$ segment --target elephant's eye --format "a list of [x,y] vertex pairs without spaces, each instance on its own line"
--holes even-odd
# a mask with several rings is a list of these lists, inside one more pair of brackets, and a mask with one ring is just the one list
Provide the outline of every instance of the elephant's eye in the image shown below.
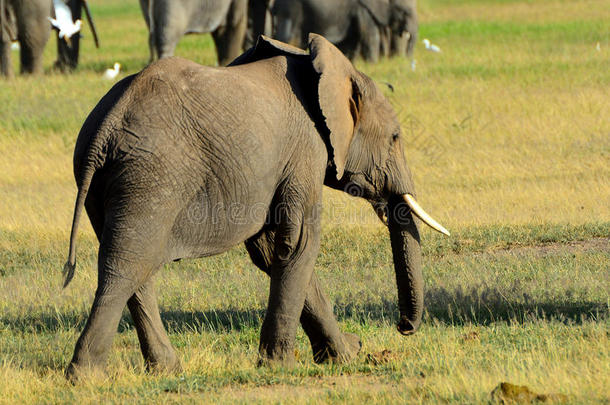
[[399,137],[399,133],[394,133],[392,136],[392,141],[395,142],[397,141]]

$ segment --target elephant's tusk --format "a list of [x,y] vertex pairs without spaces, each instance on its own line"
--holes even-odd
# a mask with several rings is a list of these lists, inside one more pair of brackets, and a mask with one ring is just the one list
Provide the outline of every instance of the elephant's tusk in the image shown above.
[[450,236],[449,231],[440,224],[429,215],[424,210],[417,202],[411,194],[403,194],[402,196],[407,205],[410,207],[414,214],[422,220],[422,221],[435,230],[448,236]]

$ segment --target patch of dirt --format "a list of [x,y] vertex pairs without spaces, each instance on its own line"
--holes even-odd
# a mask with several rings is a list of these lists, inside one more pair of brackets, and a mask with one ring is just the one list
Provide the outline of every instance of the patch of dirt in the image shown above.
[[501,382],[491,393],[492,403],[501,404],[522,404],[545,403],[565,403],[568,399],[564,394],[537,394],[531,391],[529,387],[516,385],[506,382]]
[[590,240],[580,241],[573,241],[565,243],[553,243],[529,246],[518,246],[493,250],[489,253],[497,254],[516,255],[532,255],[539,257],[555,254],[573,253],[596,250],[605,250],[610,251],[610,238],[595,238]]
[[374,353],[368,353],[366,356],[366,363],[374,365],[378,365],[387,363],[398,359],[398,355],[389,350],[385,349],[383,351]]

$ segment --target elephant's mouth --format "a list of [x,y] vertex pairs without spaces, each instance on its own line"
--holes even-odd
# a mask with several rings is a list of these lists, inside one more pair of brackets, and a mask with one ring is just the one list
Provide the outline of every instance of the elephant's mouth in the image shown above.
[[[435,230],[448,236],[450,236],[450,232],[427,213],[415,199],[412,194],[403,194],[401,197],[403,201],[408,207],[411,212],[426,224]],[[384,225],[388,226],[388,204],[384,201],[377,201],[371,203],[378,217]]]

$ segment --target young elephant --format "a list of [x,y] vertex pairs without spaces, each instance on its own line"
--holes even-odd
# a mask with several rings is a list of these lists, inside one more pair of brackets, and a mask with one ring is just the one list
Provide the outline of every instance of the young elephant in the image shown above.
[[397,330],[406,335],[417,331],[424,307],[419,233],[412,212],[444,231],[415,203],[412,179],[404,157],[399,124],[391,106],[371,79],[356,70],[337,48],[319,35],[310,35],[309,53],[262,36],[256,45],[225,68],[204,67],[180,58],[163,59],[116,84],[92,111],[82,127],[75,147],[74,170],[78,187],[65,284],[71,280],[75,266],[75,237],[84,205],[100,243],[98,263],[98,286],[87,325],[79,338],[67,374],[70,379],[104,365],[125,304],[131,312],[148,369],[174,370],[180,365],[162,325],[152,279],[162,264],[183,258],[196,258],[219,254],[244,241],[253,262],[270,276],[270,294],[260,339],[260,355],[264,361],[293,362],[295,337],[299,321],[311,342],[315,361],[350,361],[362,347],[358,336],[342,333],[313,270],[320,243],[320,209],[323,185],[355,191],[382,211],[386,206],[398,285],[400,317]]

